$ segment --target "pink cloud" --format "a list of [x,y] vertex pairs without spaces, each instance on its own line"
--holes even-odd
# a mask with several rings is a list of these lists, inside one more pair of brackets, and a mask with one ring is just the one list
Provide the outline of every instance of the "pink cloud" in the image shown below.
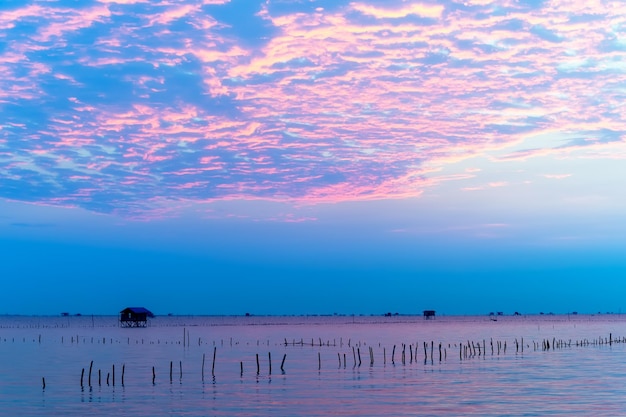
[[548,179],[556,179],[558,180],[568,178],[572,176],[572,174],[545,174],[542,176]]
[[423,17],[436,18],[440,17],[444,10],[444,5],[432,5],[415,3],[399,8],[380,8],[362,3],[352,3],[351,8],[364,14],[373,16],[377,18],[401,18],[411,15],[415,15]]

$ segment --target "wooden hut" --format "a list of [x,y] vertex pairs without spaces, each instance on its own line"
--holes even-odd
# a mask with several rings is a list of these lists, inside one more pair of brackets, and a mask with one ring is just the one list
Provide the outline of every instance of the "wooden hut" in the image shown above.
[[424,319],[434,319],[435,317],[435,310],[425,310],[424,309],[423,314]]
[[145,308],[143,307],[128,307],[120,312],[120,327],[146,327],[148,322],[148,318],[154,317],[154,314]]

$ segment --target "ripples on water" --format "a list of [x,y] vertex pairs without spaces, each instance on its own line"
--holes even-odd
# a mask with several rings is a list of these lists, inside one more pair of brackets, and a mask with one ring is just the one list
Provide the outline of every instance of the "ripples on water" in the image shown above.
[[[600,337],[618,339],[626,335],[626,322],[621,315],[500,317],[496,322],[483,317],[441,317],[427,322],[420,317],[311,316],[298,317],[157,317],[144,329],[119,329],[116,317],[0,317],[0,415],[122,415],[145,416],[168,415],[207,416],[319,416],[330,415],[355,416],[535,416],[558,415],[605,416],[626,415],[626,365],[623,360],[626,343],[594,344]],[[460,358],[467,343],[481,344],[481,355]],[[561,340],[572,346],[543,351],[544,340]],[[507,345],[507,350],[491,354],[490,341]],[[589,346],[575,347],[576,341],[589,340]],[[87,373],[92,360],[93,364],[90,388]],[[524,338],[524,352],[514,346]],[[204,382],[202,378],[202,356],[205,355]],[[442,343],[442,358],[439,362],[438,343]],[[406,347],[404,365],[401,358],[403,343]],[[123,387],[121,383],[122,365],[125,369]],[[81,369],[86,369],[81,389]],[[284,373],[279,369],[285,354]],[[425,360],[423,342],[428,342]],[[212,373],[214,348],[217,355]],[[115,387],[111,379],[115,365]],[[375,362],[370,364],[370,347]],[[152,384],[152,366],[156,376]],[[47,386],[42,390],[42,376]],[[111,377],[107,387],[106,373]],[[395,345],[394,364],[391,357]],[[359,367],[357,351],[362,359]],[[259,374],[256,358],[259,354]]]

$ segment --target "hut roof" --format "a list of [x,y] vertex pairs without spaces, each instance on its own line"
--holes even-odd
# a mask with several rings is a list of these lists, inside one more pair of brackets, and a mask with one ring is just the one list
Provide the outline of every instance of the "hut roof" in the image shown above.
[[143,307],[128,307],[123,310],[119,313],[126,313],[131,312],[137,314],[147,314],[148,317],[154,317],[154,314],[147,309]]

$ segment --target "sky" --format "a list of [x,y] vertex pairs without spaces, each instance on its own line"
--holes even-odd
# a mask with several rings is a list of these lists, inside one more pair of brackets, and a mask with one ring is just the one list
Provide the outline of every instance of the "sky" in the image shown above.
[[143,306],[158,314],[418,314],[426,308],[442,314],[620,312],[626,305],[626,3],[607,0],[456,0],[434,1],[369,0],[3,0],[0,11],[0,314],[116,314],[126,306]]

